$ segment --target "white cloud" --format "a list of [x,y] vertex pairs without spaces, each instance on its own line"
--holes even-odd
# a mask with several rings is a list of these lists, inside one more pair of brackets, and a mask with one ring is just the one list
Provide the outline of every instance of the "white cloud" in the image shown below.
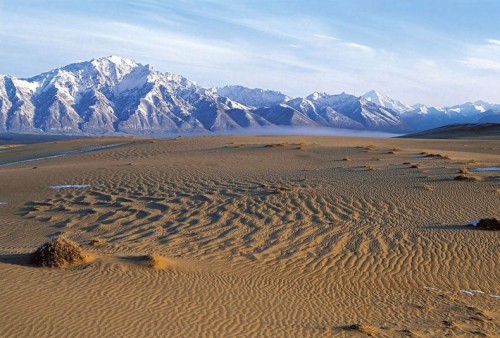
[[474,44],[466,46],[466,52],[464,58],[458,61],[458,63],[472,69],[496,71],[500,71],[500,40],[492,39],[487,39],[486,43],[480,44]]
[[500,46],[500,40],[494,39],[489,39],[487,40],[486,40],[489,44],[498,45]]
[[314,34],[314,36],[321,39],[331,40],[335,41],[340,39],[337,38],[332,36],[321,34]]
[[374,51],[374,49],[368,46],[356,43],[350,42],[345,42],[340,44],[343,46],[352,49],[358,50],[366,53],[370,53]]
[[500,71],[500,61],[485,58],[473,57],[468,57],[463,60],[461,60],[458,62],[470,68],[476,69],[487,70]]

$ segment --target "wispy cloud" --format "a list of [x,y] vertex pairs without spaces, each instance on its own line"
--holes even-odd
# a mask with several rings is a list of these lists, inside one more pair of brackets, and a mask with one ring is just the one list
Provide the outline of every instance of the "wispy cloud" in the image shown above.
[[314,37],[322,39],[331,40],[335,41],[340,39],[333,36],[321,34],[314,34]]
[[[8,72],[14,75],[28,76],[75,61],[115,54],[152,64],[156,69],[184,75],[206,86],[236,83],[254,87],[279,88],[293,95],[306,95],[313,91],[324,91],[332,93],[343,91],[359,94],[374,88],[406,101],[433,104],[458,97],[470,99],[500,98],[498,93],[500,64],[500,37],[485,35],[492,31],[492,23],[484,34],[473,33],[474,29],[467,30],[467,37],[475,36],[477,44],[466,44],[459,32],[418,20],[418,14],[413,12],[396,17],[368,1],[369,5],[361,6],[354,1],[345,1],[345,6],[334,5],[332,1],[322,0],[313,8],[306,0],[298,1],[284,11],[276,2],[264,1],[258,6],[252,1],[198,0],[161,1],[157,0],[123,0],[119,9],[113,7],[113,1],[87,0],[85,7],[72,2],[55,1],[49,10],[43,1],[18,0],[11,2],[0,0],[0,73]],[[352,13],[352,7],[362,14],[355,18],[339,15],[332,17],[331,13]],[[400,23],[401,29],[393,30],[394,22]]]
[[487,39],[486,41],[490,44],[499,45],[500,47],[500,40],[494,39]]
[[368,46],[352,42],[344,42],[340,44],[340,45],[348,48],[361,51],[366,53],[370,53],[374,51],[374,49]]
[[485,43],[479,44],[468,45],[466,49],[466,53],[463,59],[459,60],[458,59],[458,63],[472,69],[483,70],[496,71],[500,71],[500,40],[492,39],[487,39]]
[[487,70],[500,71],[500,61],[498,61],[490,59],[474,57],[468,57],[463,60],[458,61],[462,64],[466,66],[474,69]]

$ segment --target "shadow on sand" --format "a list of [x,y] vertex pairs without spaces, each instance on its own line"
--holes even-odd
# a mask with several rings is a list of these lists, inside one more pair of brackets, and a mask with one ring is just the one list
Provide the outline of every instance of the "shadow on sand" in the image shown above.
[[35,267],[37,266],[31,263],[31,258],[32,254],[30,253],[24,253],[22,254],[4,254],[0,255],[0,263],[16,265],[30,267]]
[[483,228],[471,225],[456,225],[458,224],[450,225],[444,225],[432,224],[434,225],[430,225],[419,227],[420,229],[433,230],[462,230],[479,231],[494,232],[494,230],[490,229]]

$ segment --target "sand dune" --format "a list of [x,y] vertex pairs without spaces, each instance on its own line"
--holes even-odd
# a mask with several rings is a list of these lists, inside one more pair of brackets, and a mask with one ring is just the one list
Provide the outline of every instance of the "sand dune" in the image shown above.
[[[496,167],[500,162],[500,148],[494,140],[421,140],[314,137],[226,136],[156,140],[135,139],[120,147],[38,161],[36,165],[26,163],[0,168],[0,208],[0,304],[0,310],[6,326],[2,336],[64,336],[68,335],[115,336],[357,336],[389,336],[500,335],[499,233],[474,230],[463,225],[483,217],[500,217],[500,172],[473,171],[480,180],[472,182],[453,181],[461,168]],[[27,264],[26,255],[49,237],[62,232],[97,257],[93,263],[67,269],[36,268]],[[114,139],[59,141],[63,149],[77,149],[89,143],[116,144]],[[161,270],[151,268],[146,255],[155,253],[165,257]],[[22,146],[24,157],[48,152],[40,145]],[[20,157],[15,148],[6,148],[2,161]],[[442,155],[428,157],[421,153]]]

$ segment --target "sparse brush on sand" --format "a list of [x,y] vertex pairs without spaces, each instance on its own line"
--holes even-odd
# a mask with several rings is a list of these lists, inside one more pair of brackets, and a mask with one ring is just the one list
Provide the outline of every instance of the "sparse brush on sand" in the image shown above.
[[463,174],[465,175],[470,174],[470,172],[467,167],[463,167],[459,170],[459,174]]
[[92,246],[100,246],[106,243],[105,242],[105,241],[101,239],[97,238],[94,238],[90,240],[88,244]]
[[356,331],[360,333],[367,334],[365,335],[371,336],[376,334],[376,331],[374,327],[368,325],[356,323],[354,324],[352,324],[345,327],[345,329],[352,331]]
[[498,220],[495,218],[484,218],[486,219],[482,219],[475,225],[474,226],[478,228],[478,229],[496,231],[500,231],[500,220]]
[[477,177],[473,176],[469,176],[462,174],[461,174],[454,177],[454,180],[461,181],[477,181],[478,179]]
[[166,268],[170,265],[168,259],[159,254],[155,253],[152,253],[147,256],[148,266],[151,267],[156,270],[161,270]]
[[63,235],[58,236],[53,238],[48,242],[42,245],[32,254],[31,261],[38,266],[47,267],[56,267],[60,268],[85,263],[89,261],[89,255],[83,251],[77,243],[67,238]]

